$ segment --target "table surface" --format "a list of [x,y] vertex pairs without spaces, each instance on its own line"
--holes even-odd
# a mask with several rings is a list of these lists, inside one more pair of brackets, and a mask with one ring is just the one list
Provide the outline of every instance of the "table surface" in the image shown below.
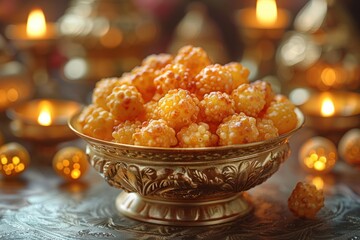
[[245,217],[231,223],[204,227],[185,227],[165,226],[140,222],[127,218],[118,213],[115,207],[115,199],[121,190],[110,187],[105,182],[94,170],[90,171],[82,181],[73,183],[66,182],[54,173],[51,167],[38,164],[33,164],[30,169],[19,178],[11,180],[0,179],[0,239],[49,239],[53,240],[80,239],[224,239],[337,239],[360,240],[360,171],[354,169],[343,162],[339,161],[332,173],[323,176],[325,197],[325,205],[314,220],[305,220],[294,217],[287,207],[287,200],[297,182],[309,180],[312,176],[306,174],[299,166],[297,159],[298,148],[304,141],[313,135],[308,129],[302,129],[291,138],[290,143],[292,152],[290,157],[270,179],[247,192],[254,207],[253,211]]

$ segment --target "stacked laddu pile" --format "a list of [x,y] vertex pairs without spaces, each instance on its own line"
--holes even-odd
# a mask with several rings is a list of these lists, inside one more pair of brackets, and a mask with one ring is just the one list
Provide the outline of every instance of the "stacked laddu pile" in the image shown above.
[[297,126],[297,117],[294,106],[284,95],[276,95],[273,91],[270,84],[260,80],[250,83],[248,79],[249,71],[239,63],[233,62],[223,65],[213,63],[202,48],[190,46],[183,46],[175,56],[168,54],[151,55],[144,59],[141,65],[134,68],[131,72],[125,73],[120,78],[110,78],[102,79],[96,84],[93,94],[92,103],[84,109],[78,119],[81,130],[86,135],[103,140],[126,144],[155,147],[172,147],[193,148],[221,146],[254,142],[266,140],[290,131]]

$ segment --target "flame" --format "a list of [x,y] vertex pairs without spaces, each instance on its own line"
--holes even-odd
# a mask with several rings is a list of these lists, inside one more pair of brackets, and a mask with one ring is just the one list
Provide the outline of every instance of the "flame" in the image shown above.
[[39,124],[43,126],[47,126],[51,125],[52,121],[51,108],[51,104],[47,101],[42,101],[40,104],[40,112],[37,120]]
[[33,9],[35,10],[31,11],[28,17],[26,30],[29,37],[41,37],[45,35],[47,30],[46,27],[46,22],[44,14],[41,9]]
[[322,116],[329,117],[327,116],[331,116],[335,113],[335,109],[333,101],[329,97],[325,97],[323,101],[322,100],[321,111]]
[[277,6],[275,0],[257,0],[256,9],[256,17],[257,19],[261,24],[269,26],[275,23],[277,19]]

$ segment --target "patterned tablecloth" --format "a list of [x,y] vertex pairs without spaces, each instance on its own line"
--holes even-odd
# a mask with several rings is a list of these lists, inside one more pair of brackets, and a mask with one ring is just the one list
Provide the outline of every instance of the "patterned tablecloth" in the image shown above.
[[281,167],[279,171],[266,182],[250,190],[247,194],[254,207],[253,211],[247,216],[232,223],[205,227],[184,227],[164,226],[139,222],[125,217],[118,213],[115,207],[115,199],[120,190],[108,186],[102,178],[92,171],[81,182],[73,183],[66,183],[57,176],[50,167],[34,165],[20,178],[6,181],[0,179],[0,239],[49,239],[53,240],[82,239],[235,239],[341,239],[356,240],[360,239],[360,172],[340,161],[332,173],[322,177],[324,182],[325,206],[319,213],[315,220],[304,220],[294,217],[287,208],[287,200],[292,190],[298,181],[311,180],[312,176],[308,176],[299,166],[297,159],[298,149],[302,142],[310,136],[306,130],[302,130],[291,139],[292,155]]

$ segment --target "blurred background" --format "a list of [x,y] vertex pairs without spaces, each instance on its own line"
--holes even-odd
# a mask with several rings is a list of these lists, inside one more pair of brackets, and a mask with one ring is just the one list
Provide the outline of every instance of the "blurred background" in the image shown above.
[[[287,95],[298,106],[305,104],[312,96],[327,92],[332,98],[332,92],[359,93],[360,79],[359,63],[360,59],[359,42],[360,21],[359,17],[360,3],[355,0],[242,0],[227,0],[223,1],[211,0],[70,0],[57,1],[37,0],[0,0],[0,110],[5,118],[5,111],[16,103],[39,98],[51,98],[71,100],[85,104],[91,101],[91,92],[96,82],[102,78],[119,76],[140,64],[142,59],[150,54],[166,52],[175,54],[179,48],[187,44],[203,47],[214,62],[223,64],[233,61],[241,63],[251,70],[250,81],[261,79],[271,83],[274,90]],[[340,99],[331,99],[336,108],[335,113],[355,115],[360,113],[357,95],[356,97],[344,103],[337,103]],[[322,96],[309,110],[309,114],[315,111],[315,115],[323,116],[320,107],[324,100]],[[40,20],[35,18],[32,30],[29,16],[37,9],[43,16]],[[46,26],[45,32],[37,33],[39,26]]]
[[[97,0],[48,1],[44,0],[29,1],[11,0],[0,0],[0,35],[1,77],[11,70],[8,63],[14,61],[32,75],[26,74],[35,85],[35,95],[41,97],[46,96],[70,98],[80,101],[87,101],[87,92],[92,89],[95,82],[104,77],[119,76],[140,63],[141,59],[150,54],[164,52],[174,53],[182,46],[189,43],[205,48],[214,62],[225,63],[232,61],[240,61],[251,70],[251,79],[268,77],[279,88],[283,85],[281,81],[293,80],[291,75],[294,67],[304,61],[303,65],[315,65],[314,55],[319,55],[319,46],[330,44],[329,48],[343,48],[356,39],[360,24],[356,13],[360,10],[358,1],[353,0],[335,1],[314,1],[298,0],[294,1],[276,0],[276,9],[286,11],[286,17],[278,27],[276,23],[260,26],[253,25],[254,19],[241,12],[245,9],[256,9],[257,0],[236,1],[232,0],[221,1],[211,0],[194,1],[178,0],[171,1],[159,0],[133,0],[129,1]],[[56,34],[49,39],[39,41],[28,39],[23,39],[19,36],[11,36],[8,26],[26,24],[30,12],[36,8],[41,9],[44,13],[46,23],[56,23]],[[307,50],[311,60],[289,60],[296,63],[291,63],[282,56],[276,57],[279,47],[292,48],[292,52],[300,50],[293,38],[294,31],[298,32],[305,42],[303,46],[310,46],[314,40],[317,50]],[[308,35],[325,36],[325,34],[346,38],[340,43],[318,42],[318,38],[309,40]],[[299,21],[300,25],[313,24],[306,29],[296,26],[296,19],[305,10],[309,11]],[[264,13],[272,10],[265,7]],[[0,105],[5,105],[4,100],[0,100]],[[277,72],[281,67],[281,74]],[[278,18],[284,17],[279,14]]]

